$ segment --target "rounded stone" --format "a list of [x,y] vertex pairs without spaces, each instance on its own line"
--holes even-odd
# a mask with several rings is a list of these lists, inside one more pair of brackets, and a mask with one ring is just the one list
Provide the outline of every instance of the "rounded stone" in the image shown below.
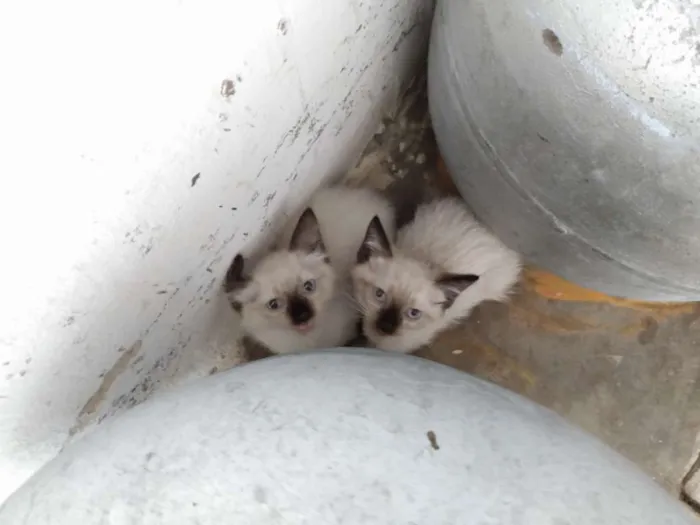
[[438,144],[457,187],[476,215],[511,247],[520,251],[528,260],[578,284],[615,296],[652,301],[692,301],[700,299],[700,50],[697,3],[692,0],[590,0],[583,2],[480,0],[439,0],[434,20],[429,61],[429,97],[432,120]]
[[519,396],[448,367],[417,358],[355,349],[272,358],[245,365],[157,396],[98,427],[66,449],[19,490],[0,509],[0,523],[32,525],[221,524],[430,524],[635,525],[654,524],[677,525],[693,523],[690,513],[628,461],[552,413]]

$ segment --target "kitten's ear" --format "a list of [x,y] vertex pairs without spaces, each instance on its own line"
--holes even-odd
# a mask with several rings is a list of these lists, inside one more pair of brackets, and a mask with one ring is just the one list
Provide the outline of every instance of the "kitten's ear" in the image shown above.
[[321,235],[320,227],[316,216],[311,208],[307,208],[302,214],[291,237],[289,249],[293,251],[300,250],[308,253],[317,252],[325,253],[325,247]]
[[461,292],[476,282],[479,278],[479,276],[471,274],[444,274],[436,280],[436,285],[441,289],[445,296],[445,301],[443,304],[443,309],[449,308],[454,302]]
[[243,275],[245,261],[241,254],[237,254],[234,258],[228,269],[223,283],[224,291],[228,293],[235,291],[246,285],[249,279]]
[[392,256],[391,246],[389,240],[378,216],[374,216],[367,229],[365,237],[357,253],[357,263],[360,264],[367,262],[371,257],[376,256],[384,257],[388,258]]
[[244,257],[238,253],[234,258],[226,273],[223,285],[224,292],[229,295],[229,301],[234,309],[239,312],[242,307],[241,302],[235,298],[237,292],[246,287],[249,283],[249,279],[244,274]]

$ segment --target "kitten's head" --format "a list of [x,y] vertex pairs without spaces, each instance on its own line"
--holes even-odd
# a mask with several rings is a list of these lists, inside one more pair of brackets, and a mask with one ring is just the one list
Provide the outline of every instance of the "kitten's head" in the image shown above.
[[411,352],[430,342],[443,327],[443,320],[445,312],[463,290],[478,280],[476,275],[445,274],[437,277],[426,264],[418,260],[392,253],[391,246],[379,219],[375,217],[371,222],[357,256],[357,263],[352,272],[353,291],[363,315],[363,332],[377,348],[390,351]]
[[317,218],[309,207],[302,214],[291,238],[289,247],[271,252],[258,263],[249,275],[244,274],[244,258],[238,253],[227,272],[224,288],[234,309],[242,315],[244,326],[253,333],[257,330],[268,330],[291,329],[303,334],[308,333],[315,327],[317,314],[322,311],[333,294],[335,285],[335,273],[330,264],[321,235]]

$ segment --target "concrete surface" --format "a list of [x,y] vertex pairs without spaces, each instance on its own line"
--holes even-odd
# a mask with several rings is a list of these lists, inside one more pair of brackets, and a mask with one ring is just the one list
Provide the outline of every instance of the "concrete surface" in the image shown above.
[[[466,371],[522,394],[556,411],[572,422],[594,434],[636,463],[671,493],[678,496],[681,483],[694,457],[695,440],[700,426],[700,303],[652,304],[618,299],[578,287],[538,268],[528,267],[525,272],[522,284],[510,304],[483,304],[464,325],[444,334],[431,346],[418,352],[422,356]],[[374,138],[357,170],[350,174],[350,180],[386,189],[399,203],[414,202],[418,197],[457,192],[436,150],[425,107],[426,103],[419,83],[410,95],[400,113],[386,122],[381,133]],[[698,495],[697,483],[692,493]]]
[[164,393],[111,420],[70,446],[0,507],[1,524],[48,525],[122,525],[267,524],[302,525],[336,524],[527,525],[692,525],[692,514],[626,459],[550,411],[498,387],[452,369],[413,357],[352,348],[265,359]]
[[266,239],[288,207],[300,202],[322,182],[354,166],[387,107],[394,107],[406,84],[424,63],[433,0],[306,0],[284,1],[173,0],[100,2],[31,0],[0,5],[0,46],[13,52],[3,55],[4,78],[0,106],[4,182],[0,197],[0,237],[5,248],[0,270],[0,500],[76,435],[159,389],[240,361],[231,327],[226,304],[219,301],[218,286],[234,253]]

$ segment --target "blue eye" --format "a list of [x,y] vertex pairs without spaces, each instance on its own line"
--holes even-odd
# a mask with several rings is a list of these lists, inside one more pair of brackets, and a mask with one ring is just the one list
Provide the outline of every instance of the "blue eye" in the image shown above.
[[271,310],[277,310],[279,307],[279,303],[278,299],[274,298],[273,298],[266,304],[267,308]]
[[303,288],[306,292],[310,293],[314,291],[316,288],[316,281],[313,279],[312,279],[305,281],[303,284]]
[[382,299],[385,297],[385,293],[383,289],[376,287],[374,293],[376,298],[381,300]]
[[423,313],[419,310],[415,308],[411,308],[406,311],[406,315],[409,319],[416,320],[420,318],[422,314]]

